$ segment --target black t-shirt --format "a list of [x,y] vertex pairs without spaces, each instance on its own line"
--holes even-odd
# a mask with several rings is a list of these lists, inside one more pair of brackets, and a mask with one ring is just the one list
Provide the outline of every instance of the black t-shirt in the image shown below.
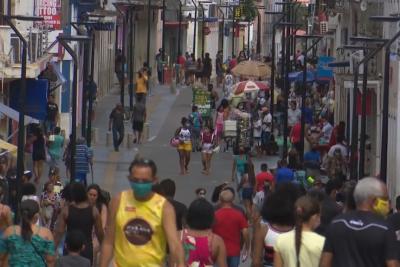
[[168,200],[174,208],[176,215],[177,230],[179,231],[183,229],[183,223],[187,213],[187,207],[182,203],[173,199],[168,198]]
[[395,232],[397,241],[399,244],[400,246],[400,213],[398,212],[391,215],[387,218],[387,221]]
[[342,207],[329,197],[325,197],[321,204],[321,221],[320,225],[316,230],[317,233],[324,236],[326,235],[326,232],[329,225],[334,218],[342,212]]
[[58,105],[55,103],[48,102],[47,105],[46,109],[47,115],[47,120],[52,121],[56,121],[56,119],[58,112]]
[[124,127],[124,114],[121,112],[116,110],[116,109],[112,109],[114,110],[112,111],[109,118],[112,120],[112,126],[114,129],[118,129]]
[[335,218],[327,230],[325,243],[323,251],[333,253],[332,267],[375,267],[386,266],[386,260],[394,260],[398,259],[399,248],[396,240],[394,231],[385,220],[372,212],[360,211],[353,211],[340,215]]

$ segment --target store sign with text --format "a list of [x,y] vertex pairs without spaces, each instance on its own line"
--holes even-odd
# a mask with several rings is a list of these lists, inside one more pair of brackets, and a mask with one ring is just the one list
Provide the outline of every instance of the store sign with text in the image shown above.
[[37,16],[42,17],[43,17],[44,21],[42,21],[35,24],[37,25],[43,25],[46,29],[53,30],[60,30],[61,28],[61,1],[63,0],[37,0],[36,11]]

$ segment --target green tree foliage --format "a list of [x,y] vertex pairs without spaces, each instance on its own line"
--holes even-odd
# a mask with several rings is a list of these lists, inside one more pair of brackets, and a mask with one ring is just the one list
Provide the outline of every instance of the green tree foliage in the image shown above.
[[242,2],[243,8],[243,15],[245,19],[245,21],[251,22],[252,21],[257,17],[258,13],[257,7],[256,6],[253,0],[245,0]]

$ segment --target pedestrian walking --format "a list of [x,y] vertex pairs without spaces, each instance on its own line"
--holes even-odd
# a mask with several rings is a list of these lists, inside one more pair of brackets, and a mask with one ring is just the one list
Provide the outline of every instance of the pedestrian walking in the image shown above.
[[268,182],[271,186],[271,188],[273,188],[275,184],[275,180],[273,174],[268,170],[268,166],[267,163],[262,163],[261,166],[260,171],[256,176],[256,180],[255,191],[258,192],[263,191],[265,183],[266,182]]
[[87,174],[90,172],[89,165],[93,164],[93,150],[87,146],[86,141],[83,137],[77,139],[75,151],[75,174],[74,181],[82,183],[86,186],[87,184]]
[[[56,263],[56,267],[90,267],[91,265],[90,261],[79,254],[84,250],[84,242],[85,242],[83,233],[80,231],[70,231],[66,237],[66,243],[65,241],[67,252],[68,250],[68,255],[63,256],[57,259]],[[95,266],[97,265],[92,265]]]
[[201,133],[201,144],[202,162],[203,168],[202,173],[206,175],[210,175],[211,161],[214,147],[216,142],[215,137],[214,131],[211,129],[206,125],[205,125]]
[[187,227],[182,230],[180,234],[185,252],[186,266],[192,266],[205,267],[212,266],[215,264],[220,267],[228,267],[227,262],[225,246],[223,239],[219,236],[213,233],[211,228],[212,228],[214,221],[214,208],[208,201],[203,198],[199,198],[194,200],[189,207],[187,215]]
[[274,249],[278,236],[293,230],[295,223],[294,212],[294,204],[300,194],[297,186],[291,183],[286,183],[282,184],[278,184],[273,192],[266,196],[261,212],[261,221],[254,224],[253,239],[253,243],[252,266],[257,267],[267,266],[268,267],[272,267],[274,259]]
[[[106,200],[103,196],[101,188],[96,184],[91,184],[87,189],[87,194],[90,205],[96,207],[100,214],[103,232],[105,230],[107,220],[108,212],[107,204],[108,204]],[[100,253],[101,244],[97,238],[96,233],[93,229],[92,233],[93,245],[93,266],[98,266]]]
[[250,219],[251,221],[252,207],[252,203],[254,191],[255,183],[254,171],[250,170],[254,168],[252,164],[246,164],[246,168],[245,173],[242,178],[241,182],[238,186],[237,192],[241,192],[241,195],[245,209],[246,215],[249,221]]
[[263,153],[268,154],[266,153],[270,152],[270,145],[272,129],[272,116],[269,111],[269,109],[265,107],[264,109],[263,107],[262,127],[261,134],[261,141]]
[[97,208],[93,206],[89,203],[86,191],[85,186],[80,183],[73,183],[70,189],[73,202],[63,208],[57,220],[55,232],[55,245],[58,246],[65,232],[67,235],[72,231],[81,231],[85,239],[85,247],[80,255],[90,260],[91,264],[93,261],[93,246],[92,231],[95,230],[98,241],[102,242],[104,234],[100,214]]
[[223,64],[223,51],[221,50],[217,52],[215,63],[215,69],[217,78],[217,82],[216,83],[218,89],[222,84],[223,82],[224,73]]
[[157,76],[159,84],[163,84],[163,61],[162,54],[163,52],[161,47],[155,57],[156,63],[157,72]]
[[275,181],[277,184],[281,183],[290,182],[294,181],[294,173],[292,169],[288,168],[288,164],[286,160],[287,159],[283,159],[279,161],[278,168],[276,171],[275,176]]
[[55,192],[53,182],[49,181],[44,184],[43,190],[40,201],[41,203],[41,211],[42,209],[41,219],[42,225],[51,230],[54,230],[54,225],[57,217],[60,210],[61,200],[61,198],[59,194]]
[[[250,254],[250,240],[247,220],[243,213],[233,207],[234,193],[229,190],[222,190],[219,197],[221,206],[215,213],[215,220],[213,228],[213,232],[222,238],[225,244],[227,257],[226,259],[228,267],[238,267],[241,260],[240,256],[242,256],[242,261],[245,261]],[[241,241],[244,245],[243,251],[241,251]]]
[[246,165],[250,162],[249,157],[245,152],[245,151],[244,147],[239,147],[239,154],[234,156],[232,171],[232,176],[231,178],[232,182],[236,182],[237,186],[241,184],[242,178],[245,173],[246,167]]
[[181,127],[178,128],[175,133],[175,137],[179,138],[180,143],[177,148],[179,156],[180,170],[180,174],[183,175],[188,173],[188,168],[190,160],[190,158],[192,150],[192,146],[191,137],[192,133],[190,131],[190,123],[188,119],[184,117],[181,120]]
[[202,58],[198,58],[196,62],[196,64],[195,77],[196,81],[202,81],[203,79],[203,63],[201,59]]
[[114,109],[112,111],[109,117],[109,131],[113,130],[112,131],[113,139],[114,150],[117,152],[119,151],[119,147],[123,141],[124,137],[124,111],[121,103],[118,103]]
[[26,200],[21,202],[20,208],[21,220],[21,224],[8,227],[3,234],[2,239],[0,239],[0,263],[4,266],[36,266],[38,267],[53,266],[55,262],[53,235],[47,228],[38,226],[37,222],[40,216],[39,211],[39,204],[32,200]]
[[144,71],[143,70],[139,70],[141,71],[138,71],[138,75],[136,81],[136,89],[135,93],[136,97],[136,102],[139,102],[139,98],[145,105],[146,103],[146,99],[148,91],[148,77]]
[[37,126],[34,131],[31,142],[32,142],[32,153],[33,167],[34,177],[35,175],[34,181],[37,185],[39,183],[43,173],[43,165],[46,159],[46,150],[45,146],[46,142],[42,130],[39,126]]
[[158,193],[167,199],[172,206],[174,207],[176,218],[177,230],[180,231],[182,230],[184,225],[186,225],[186,221],[187,209],[186,205],[174,199],[176,190],[176,186],[174,181],[170,179],[163,179],[159,184],[157,188],[158,188]]
[[336,217],[329,226],[327,231],[320,267],[339,266],[363,266],[367,267],[378,266],[399,266],[398,255],[398,243],[396,239],[396,235],[385,218],[388,214],[390,208],[386,184],[375,178],[368,177],[360,180],[357,184],[354,191],[354,198],[356,206],[356,210],[346,212]]
[[61,158],[62,154],[62,150],[64,146],[64,138],[61,134],[61,130],[60,127],[55,127],[54,132],[54,134],[49,136],[48,145],[48,153],[50,157],[50,167],[54,167],[59,165],[59,161]]
[[212,72],[212,61],[209,53],[205,53],[205,56],[203,60],[203,64],[202,73],[203,83],[204,85],[208,85],[210,83],[210,79]]
[[134,137],[134,138],[133,142],[136,143],[141,144],[142,142],[142,136],[144,123],[146,120],[147,115],[146,111],[146,107],[143,101],[142,100],[143,95],[138,95],[136,99],[136,103],[133,107],[132,116],[131,121],[132,119],[132,126]]
[[303,196],[296,201],[295,208],[296,225],[294,231],[289,231],[291,232],[280,234],[276,241],[274,260],[274,267],[298,267],[302,266],[313,267],[318,267],[320,260],[325,238],[319,234],[312,232],[316,229],[320,222],[320,206],[317,200],[308,196]]
[[54,95],[49,95],[48,100],[46,107],[46,117],[44,123],[46,132],[45,135],[53,133],[54,130],[58,123],[59,119],[59,111],[58,106],[55,102],[55,98]]
[[111,202],[109,216],[107,222],[106,233],[105,238],[102,244],[102,250],[100,263],[100,267],[108,267],[112,258],[117,266],[128,266],[132,267],[149,266],[163,266],[166,256],[167,244],[170,252],[171,266],[184,267],[184,252],[178,236],[175,219],[175,212],[173,206],[163,197],[158,194],[153,192],[152,188],[157,178],[157,168],[154,161],[140,158],[136,158],[130,165],[128,179],[132,189],[123,191],[113,198]]
[[191,128],[192,146],[192,152],[199,151],[201,148],[200,139],[200,135],[203,123],[203,120],[201,115],[199,111],[198,112],[198,107],[194,105],[192,108],[192,112],[189,115],[189,120],[191,124]]

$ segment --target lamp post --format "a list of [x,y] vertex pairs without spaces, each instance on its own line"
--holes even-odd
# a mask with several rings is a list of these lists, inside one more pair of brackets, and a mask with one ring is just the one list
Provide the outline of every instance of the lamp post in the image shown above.
[[[167,0],[163,0],[162,3],[162,10],[163,12],[162,21],[163,19],[162,24],[162,61],[165,62],[165,33],[166,27],[165,29],[166,13],[166,8],[165,1]],[[161,72],[164,73],[164,71]],[[163,78],[162,80],[164,80]],[[192,1],[193,3],[193,0]]]
[[[179,4],[179,21],[178,38],[178,49],[177,64],[179,60],[179,56],[181,55],[181,32],[182,16],[182,4],[180,0],[178,0]],[[182,68],[184,67],[183,65]]]
[[[21,71],[19,102],[18,138],[17,157],[17,198],[19,201],[21,194],[22,178],[24,171],[24,154],[25,132],[25,113],[26,91],[26,80],[27,58],[27,48],[28,44],[27,41],[12,21],[12,19],[26,21],[41,21],[44,19],[42,17],[22,16],[2,16],[6,22],[12,29],[18,37],[22,44]],[[17,221],[19,217],[17,212],[16,221]],[[17,205],[20,205],[18,200]],[[11,9],[10,5],[8,8]]]
[[[387,161],[388,139],[388,128],[389,106],[389,83],[390,61],[390,47],[393,43],[395,41],[400,37],[400,30],[392,38],[386,42],[385,46],[384,63],[384,75],[383,98],[382,123],[382,130],[381,153],[380,177],[385,183],[387,179]],[[384,22],[399,22],[400,18],[399,16],[374,16],[369,18],[370,20]]]
[[202,59],[204,59],[204,41],[205,43],[204,29],[205,17],[204,6],[199,1],[199,6],[201,7],[202,11],[202,29],[201,33],[202,37],[202,46],[201,51]]
[[[357,157],[356,157],[358,150],[358,126],[357,103],[358,83],[359,71],[359,67],[364,63],[364,71],[368,71],[367,66],[366,66],[371,58],[372,58],[382,49],[385,44],[386,40],[381,38],[359,37],[352,37],[349,39],[355,42],[372,43],[381,43],[381,45],[379,46],[364,57],[361,61],[354,65],[353,74],[354,74],[353,87],[353,98],[352,117],[351,150],[350,171],[351,175],[355,180],[360,178],[359,174],[363,174],[363,170],[361,173],[358,172]],[[365,123],[364,119],[366,111],[366,103],[367,81],[367,75],[368,74],[364,73],[363,84],[363,97],[366,98],[362,100],[362,105],[363,116],[362,120]],[[359,147],[363,150],[365,146],[365,132],[361,135],[364,145],[364,147]],[[364,168],[364,163],[361,163],[361,167]],[[365,124],[363,127],[365,131]],[[364,156],[363,154],[363,159],[365,159]]]
[[150,47],[151,45],[150,34],[151,18],[150,20],[151,12],[151,0],[148,0],[147,24],[147,49],[146,60],[149,67],[150,67]]
[[[193,54],[195,58],[194,57],[194,62],[196,59],[196,40],[197,30],[196,32],[197,28],[197,6],[195,2],[195,0],[191,0],[195,8],[194,22],[194,26],[193,43]],[[164,1],[166,0],[162,0]]]
[[222,32],[221,45],[221,49],[218,50],[222,50],[223,52],[224,48],[224,39],[225,23],[225,16],[223,11],[220,6],[218,6],[218,10],[221,12],[222,16]]
[[75,52],[68,42],[74,41],[79,42],[86,42],[91,40],[91,38],[86,36],[61,35],[60,35],[56,38],[59,42],[67,51],[71,56],[74,63],[73,79],[72,88],[72,115],[71,133],[72,139],[70,140],[71,144],[71,162],[70,169],[71,175],[70,179],[72,183],[75,179],[76,170],[75,161],[75,152],[76,140],[77,108],[77,98],[78,84],[77,80],[78,72],[78,58]]
[[[305,35],[301,36],[296,34],[295,38],[304,39],[305,41],[304,63],[303,70],[303,83],[302,94],[301,105],[302,109],[301,116],[301,132],[300,141],[301,143],[300,160],[303,161],[304,153],[304,148],[305,126],[305,103],[307,87],[307,61],[308,57],[307,56],[308,52],[312,49],[322,40],[322,36],[314,35]],[[308,39],[315,40],[309,48],[308,46]],[[295,46],[295,41],[294,44]]]
[[[274,105],[275,77],[275,73],[276,63],[275,65],[276,50],[275,41],[276,29],[279,24],[285,17],[285,15],[281,12],[273,12],[267,11],[266,14],[274,15],[275,14],[281,14],[281,16],[272,26],[271,51],[272,56],[271,73],[271,79],[270,86],[271,90],[270,97],[271,101],[270,102],[270,113],[273,119],[274,109]],[[273,133],[274,125],[274,120],[272,120],[272,124],[271,127]]]

